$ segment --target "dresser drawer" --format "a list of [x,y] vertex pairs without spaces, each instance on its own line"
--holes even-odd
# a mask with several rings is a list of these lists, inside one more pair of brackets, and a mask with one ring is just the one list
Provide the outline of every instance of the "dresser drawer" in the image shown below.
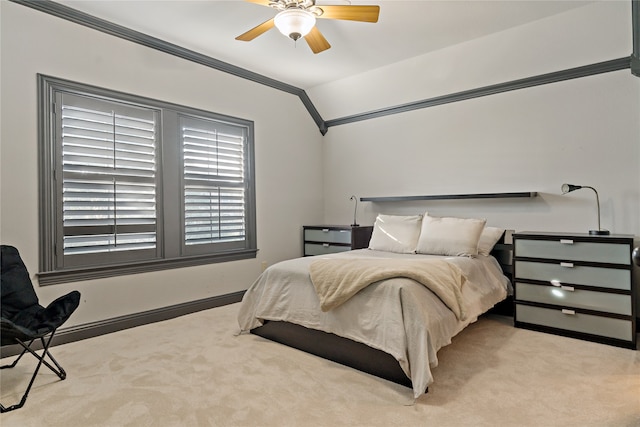
[[304,243],[304,251],[305,255],[309,256],[320,255],[324,255],[332,253],[342,252],[351,250],[351,247],[349,246],[332,245],[328,243]]
[[550,282],[554,280],[567,284],[576,284],[601,287],[605,288],[627,290],[631,290],[631,270],[585,266],[576,266],[570,263],[547,263],[517,260],[515,263],[515,271],[516,279],[526,279]]
[[347,229],[333,229],[329,228],[315,229],[308,229],[308,228],[304,230],[304,240],[307,241],[321,242],[334,243],[340,243],[350,245],[351,243],[351,230]]
[[598,316],[579,313],[573,314],[564,314],[561,309],[556,310],[552,309],[516,304],[515,311],[515,316],[516,322],[521,322],[578,332],[628,341],[633,340],[632,327],[632,321]]
[[629,245],[616,243],[576,242],[570,239],[546,240],[539,240],[517,239],[515,242],[515,252],[517,257],[538,258],[550,259],[618,264],[627,265],[631,265],[630,249]]
[[516,297],[518,301],[525,301],[557,305],[566,308],[579,308],[631,316],[632,301],[630,295],[619,294],[576,289],[572,291],[553,286],[547,286],[516,282]]

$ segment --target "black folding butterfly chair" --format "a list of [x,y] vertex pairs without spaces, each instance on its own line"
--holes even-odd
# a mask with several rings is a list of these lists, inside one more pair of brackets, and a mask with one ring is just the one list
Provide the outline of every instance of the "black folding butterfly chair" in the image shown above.
[[[2,245],[0,257],[1,268],[0,273],[0,304],[1,308],[0,331],[1,346],[19,344],[23,349],[20,354],[11,364],[0,366],[0,369],[13,368],[25,354],[29,353],[38,359],[37,365],[24,394],[19,403],[6,407],[0,403],[0,412],[5,412],[21,408],[24,404],[41,366],[44,365],[50,369],[63,381],[66,377],[66,373],[49,352],[49,347],[56,331],[71,315],[79,305],[80,295],[79,291],[73,291],[57,299],[50,304],[46,308],[40,305],[27,270],[16,248],[11,246]],[[37,348],[39,342],[42,348]]]

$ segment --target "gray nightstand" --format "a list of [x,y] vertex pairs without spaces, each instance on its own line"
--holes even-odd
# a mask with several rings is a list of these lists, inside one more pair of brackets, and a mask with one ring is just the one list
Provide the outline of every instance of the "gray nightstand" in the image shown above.
[[636,349],[636,328],[635,285],[632,278],[632,262],[633,236],[623,235],[594,236],[585,234],[545,233],[539,232],[524,232],[514,234],[514,252],[515,326]]
[[329,225],[317,225],[313,226],[303,226],[303,240],[304,256],[321,255],[332,253],[341,252],[356,249],[367,248],[370,240],[373,228],[372,226],[351,226]]

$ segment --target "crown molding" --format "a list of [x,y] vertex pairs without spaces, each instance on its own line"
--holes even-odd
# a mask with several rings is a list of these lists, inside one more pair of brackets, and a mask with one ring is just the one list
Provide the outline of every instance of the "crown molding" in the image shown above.
[[323,135],[327,132],[324,121],[304,90],[286,83],[268,77],[208,56],[149,35],[122,26],[77,10],[51,0],[10,0],[11,2],[22,5],[119,38],[126,40],[193,62],[288,93],[298,96]]
[[422,100],[345,117],[326,121],[327,128],[354,122],[431,107],[511,91],[573,79],[630,68],[630,56],[612,60],[564,70],[525,78],[441,96]]
[[125,27],[112,23],[50,0],[9,0],[11,1],[87,27],[191,61],[227,73],[298,96],[316,124],[321,134],[325,135],[330,127],[446,104],[521,89],[630,68],[633,74],[640,77],[640,0],[632,0],[633,52],[631,56],[569,69],[478,88],[357,114],[325,121],[321,116],[304,90],[288,84],[222,61]]

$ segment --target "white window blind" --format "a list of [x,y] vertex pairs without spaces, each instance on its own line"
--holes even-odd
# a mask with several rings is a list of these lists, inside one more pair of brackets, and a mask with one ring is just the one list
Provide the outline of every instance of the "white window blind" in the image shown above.
[[63,177],[62,188],[63,241],[64,255],[83,254],[152,249],[156,247],[157,205],[156,188],[156,132],[157,126],[154,110],[128,107],[102,102],[99,109],[89,108],[92,103],[72,95],[67,95],[62,98],[61,116],[62,164]]
[[184,202],[184,237],[186,245],[217,244],[227,242],[243,242],[246,237],[246,223],[245,156],[246,136],[243,127],[231,125],[211,120],[188,117],[181,117],[180,124],[183,154]]

